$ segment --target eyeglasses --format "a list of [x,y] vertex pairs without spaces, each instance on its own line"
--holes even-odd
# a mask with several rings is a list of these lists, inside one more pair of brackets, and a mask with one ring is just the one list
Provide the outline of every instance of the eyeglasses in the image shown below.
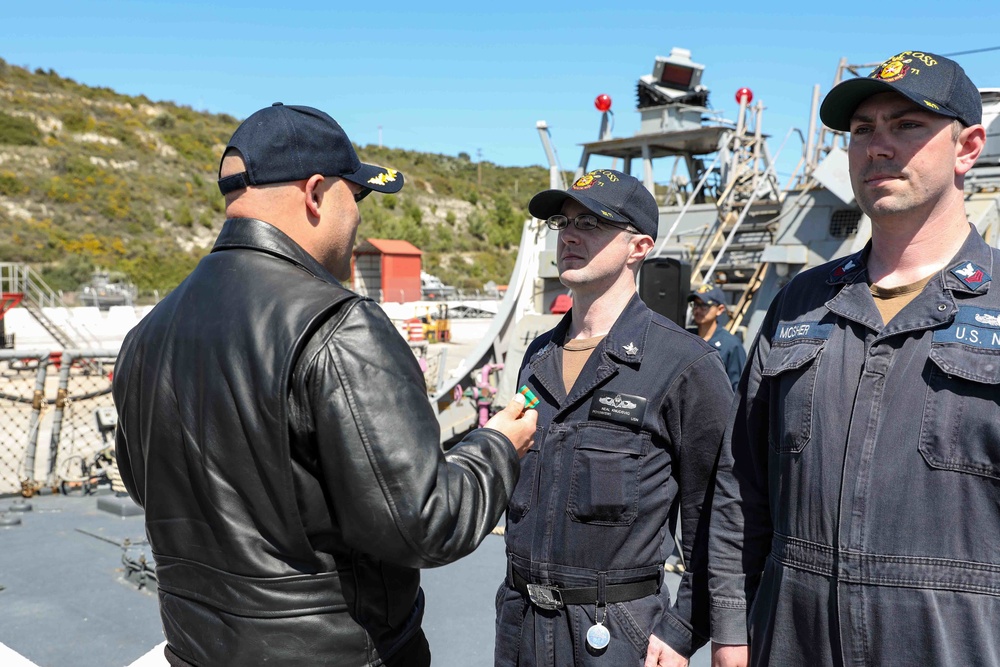
[[372,190],[369,188],[363,188],[360,192],[352,194],[355,202],[359,202],[365,198]]
[[545,222],[546,226],[550,229],[558,231],[564,229],[572,222],[575,228],[586,231],[595,229],[601,224],[633,234],[639,233],[631,225],[612,222],[601,219],[594,215],[588,214],[583,214],[571,219],[563,215],[554,215],[549,217]]
[[703,302],[692,302],[692,310],[706,309],[710,309],[716,306],[718,304],[714,304]]

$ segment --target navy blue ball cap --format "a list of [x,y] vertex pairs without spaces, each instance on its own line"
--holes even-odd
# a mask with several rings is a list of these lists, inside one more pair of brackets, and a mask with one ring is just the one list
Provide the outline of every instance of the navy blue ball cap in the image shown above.
[[689,293],[687,300],[688,302],[698,299],[707,304],[712,305],[726,305],[725,296],[720,288],[711,284],[703,284]]
[[980,124],[982,120],[982,100],[979,91],[958,63],[942,56],[920,51],[905,51],[888,59],[873,70],[867,78],[850,79],[835,86],[827,95],[820,108],[820,116],[823,123],[832,129],[845,132],[850,130],[850,121],[858,106],[867,98],[878,93],[895,92],[907,98],[926,110],[951,118],[957,119],[966,126]]
[[530,201],[528,207],[530,213],[536,218],[543,220],[560,213],[564,202],[569,199],[577,202],[597,217],[621,224],[629,223],[642,233],[656,239],[659,220],[659,209],[653,196],[637,178],[615,170],[601,169],[589,172],[576,180],[568,190],[553,189],[538,193]]
[[361,163],[349,138],[339,124],[326,113],[312,107],[276,104],[253,113],[239,126],[232,136],[226,148],[238,151],[244,162],[246,171],[219,179],[219,190],[224,194],[250,186],[304,180],[315,174],[339,177],[362,186],[367,189],[387,193],[398,192],[403,186],[404,180],[402,172]]

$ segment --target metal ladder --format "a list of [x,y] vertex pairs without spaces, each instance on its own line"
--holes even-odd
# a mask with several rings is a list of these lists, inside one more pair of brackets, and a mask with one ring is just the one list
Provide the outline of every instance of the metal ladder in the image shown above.
[[43,308],[58,307],[63,305],[59,297],[28,264],[0,263],[0,290],[6,303],[20,303],[58,343],[63,349],[95,348],[100,346],[96,338],[88,333],[73,326],[69,321],[59,324],[45,314]]
[[[728,163],[726,184],[716,203],[718,212],[715,222],[701,235],[694,249],[691,277],[692,287],[708,282],[717,284],[731,299],[729,329],[737,327],[762,281],[767,268],[761,257],[766,246],[772,242],[776,226],[775,220],[781,213],[783,197],[761,130],[763,106],[759,101],[753,108],[741,102],[736,131],[729,138],[726,154],[719,156]],[[754,120],[752,132],[748,130],[751,112]]]

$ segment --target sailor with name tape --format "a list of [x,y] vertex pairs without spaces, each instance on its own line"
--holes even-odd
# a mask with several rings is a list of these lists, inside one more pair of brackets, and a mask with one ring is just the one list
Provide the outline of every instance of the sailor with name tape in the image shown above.
[[991,282],[1000,269],[1000,251],[989,246],[966,218],[964,183],[985,144],[980,93],[956,62],[924,52],[904,52],[887,60],[867,77],[847,80],[828,93],[819,113],[827,127],[850,132],[849,171],[859,207],[871,219],[872,237],[862,251],[796,275],[771,303],[738,388],[731,425],[721,452],[711,528],[712,641],[719,643],[715,665],[934,665],[938,667],[1000,665],[1000,329],[1000,288]]
[[[733,393],[718,354],[703,340],[648,309],[636,293],[636,271],[654,243],[659,213],[654,199],[638,179],[612,169],[585,173],[568,191],[550,190],[537,194],[529,204],[530,212],[558,233],[557,260],[561,281],[572,290],[573,308],[554,329],[535,339],[526,352],[517,383],[538,399],[538,428],[533,445],[523,460],[520,478],[508,507],[506,530],[508,573],[497,594],[496,664],[501,666],[640,665],[680,667],[709,638],[705,556],[709,489]],[[682,551],[688,566],[673,601],[664,582],[664,564],[674,549],[674,530],[678,517],[682,526]]]

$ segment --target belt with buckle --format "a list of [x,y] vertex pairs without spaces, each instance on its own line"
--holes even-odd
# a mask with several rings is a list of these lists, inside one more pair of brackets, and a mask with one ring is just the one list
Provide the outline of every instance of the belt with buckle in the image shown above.
[[[598,590],[597,586],[576,588],[563,588],[555,586],[528,583],[516,570],[511,570],[513,587],[531,600],[532,604],[541,609],[552,610],[562,609],[565,605],[595,603],[598,599]],[[641,598],[656,593],[660,586],[659,577],[652,577],[644,580],[629,583],[608,585],[605,589],[605,599],[607,603],[625,602]]]

